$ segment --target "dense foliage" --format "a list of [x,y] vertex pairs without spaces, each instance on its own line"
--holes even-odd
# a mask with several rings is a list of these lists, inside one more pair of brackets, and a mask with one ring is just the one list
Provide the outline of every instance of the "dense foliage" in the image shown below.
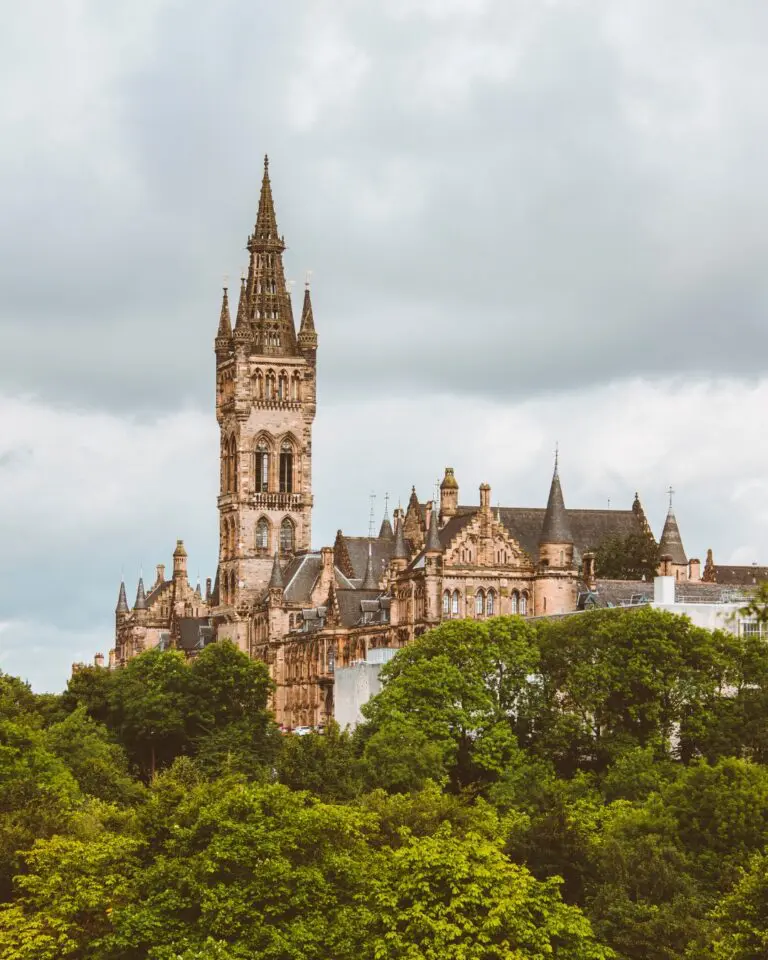
[[659,563],[659,549],[651,533],[639,532],[623,536],[619,535],[606,538],[597,549],[595,559],[595,570],[598,577],[612,579],[645,580],[651,583],[656,574]]
[[301,737],[279,735],[267,708],[271,685],[266,667],[226,643],[211,645],[189,664],[176,652],[146,652],[121,670],[82,669],[60,697],[35,696],[22,681],[0,674],[0,960],[218,960],[395,960],[754,960],[768,955],[768,648],[761,640],[696,629],[685,619],[642,607],[631,611],[599,611],[535,624],[515,616],[445,623],[403,650],[384,669],[384,691],[366,706],[367,721],[351,734],[334,727]]

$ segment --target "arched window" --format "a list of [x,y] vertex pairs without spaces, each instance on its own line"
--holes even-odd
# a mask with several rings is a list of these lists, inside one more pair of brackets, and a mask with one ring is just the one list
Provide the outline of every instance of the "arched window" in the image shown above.
[[300,401],[300,378],[298,374],[294,374],[291,384],[291,399],[294,401]]
[[287,517],[283,519],[280,528],[280,554],[287,555],[294,553],[294,526],[291,520]]
[[562,568],[565,564],[565,555],[563,550],[561,550],[560,553],[560,565]]
[[278,398],[280,401],[284,401],[288,399],[288,380],[285,373],[281,373],[278,380]]
[[232,518],[229,525],[229,556],[233,558],[236,554],[236,529],[235,520]]
[[486,602],[486,612],[487,616],[493,616],[495,612],[495,594],[493,590],[489,590],[487,595]]
[[280,492],[289,493],[293,492],[293,447],[289,441],[284,441],[281,446],[280,457],[280,464],[279,487]]
[[459,600],[460,596],[458,590],[454,590],[452,595],[451,602],[451,612],[452,616],[459,616]]
[[267,492],[269,488],[269,451],[267,441],[261,438],[257,444],[255,458],[255,492]]
[[238,487],[237,468],[237,455],[236,442],[234,436],[229,441],[228,462],[228,478],[227,488],[228,492],[237,492]]
[[260,552],[267,553],[269,549],[269,522],[265,517],[261,517],[258,521],[256,527],[256,549]]
[[484,610],[485,596],[483,590],[478,590],[475,597],[475,615],[479,617],[483,615]]
[[523,592],[520,597],[519,608],[519,613],[524,616],[527,615],[528,596],[527,592]]
[[451,599],[449,591],[444,591],[442,598],[442,612],[444,617],[449,617],[451,609]]
[[266,388],[266,399],[270,400],[274,399],[275,389],[275,378],[274,373],[271,372],[266,375],[266,380],[265,384]]
[[259,400],[263,400],[263,391],[264,387],[263,382],[263,374],[258,370],[254,378],[254,395],[255,399]]
[[519,614],[519,609],[520,597],[518,591],[514,590],[511,596],[511,614]]

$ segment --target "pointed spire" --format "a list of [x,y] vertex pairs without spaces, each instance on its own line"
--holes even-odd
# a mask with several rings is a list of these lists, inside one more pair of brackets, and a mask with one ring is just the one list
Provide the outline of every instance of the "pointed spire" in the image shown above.
[[412,486],[411,496],[410,494],[407,510],[407,513],[409,513],[413,510],[420,511],[420,507],[417,494],[416,495],[415,486]]
[[315,329],[311,299],[309,282],[307,280],[305,287],[304,298],[301,317],[300,334],[315,334]]
[[667,555],[671,556],[674,565],[684,565],[688,563],[676,518],[673,510],[672,501],[673,492],[670,486],[669,491],[669,506],[659,546],[659,552],[661,556]]
[[388,502],[389,496],[387,492],[385,496],[385,509],[383,518],[379,533],[379,539],[382,539],[390,541],[394,539],[394,532],[389,518],[388,509]]
[[134,610],[147,610],[147,604],[146,595],[142,576],[141,578],[140,576],[138,584],[136,599],[134,606]]
[[554,470],[545,515],[539,540],[540,544],[572,544],[573,540],[566,512],[562,490],[559,477],[558,455],[556,451]]
[[248,326],[247,294],[246,281],[245,277],[242,277],[234,334],[236,339],[247,339],[250,333]]
[[273,565],[270,580],[268,586],[270,590],[277,589],[282,590],[284,586],[284,583],[277,550],[274,555]]
[[368,558],[364,577],[360,587],[360,589],[367,590],[373,590],[378,589],[379,585],[374,572],[371,542],[369,540],[368,549]]
[[395,541],[393,555],[393,559],[400,560],[408,560],[410,557],[405,541],[403,529],[404,524],[402,518],[398,517],[396,521],[395,530]]
[[283,247],[278,231],[269,175],[269,158],[265,153],[264,162],[264,169],[257,215],[253,236],[254,240],[262,244],[276,244]]
[[218,330],[217,337],[223,339],[230,339],[232,335],[232,331],[228,295],[228,288],[224,285],[220,316],[220,320]]
[[437,510],[433,508],[430,517],[430,522],[425,547],[425,552],[430,553],[442,553],[442,548],[439,537],[438,526]]
[[130,612],[128,607],[125,586],[125,582],[121,580],[117,605],[115,610],[116,614],[126,614]]
[[202,600],[202,595],[201,584],[199,576],[198,577],[194,594],[197,600]]

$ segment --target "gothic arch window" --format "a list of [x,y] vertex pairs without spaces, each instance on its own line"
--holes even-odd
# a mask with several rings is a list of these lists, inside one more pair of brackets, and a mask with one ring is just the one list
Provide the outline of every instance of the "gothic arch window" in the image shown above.
[[256,549],[261,553],[267,553],[269,550],[269,522],[266,517],[262,517],[257,521],[256,528]]
[[288,398],[288,379],[285,372],[281,372],[278,379],[278,399],[285,402]]
[[280,451],[279,472],[279,490],[283,493],[289,493],[293,492],[293,470],[294,462],[293,446],[289,440],[284,440],[281,445]]
[[444,617],[449,617],[451,609],[451,599],[450,592],[447,590],[443,592],[442,599],[442,613]]
[[267,373],[265,380],[265,392],[266,400],[273,400],[275,395],[275,373],[271,371]]
[[292,401],[296,402],[300,400],[300,377],[298,374],[294,374],[292,378],[291,385],[291,397]]
[[479,617],[483,615],[484,611],[485,599],[485,595],[482,589],[477,591],[475,598],[475,615]]
[[280,552],[283,556],[293,554],[295,546],[295,530],[293,522],[286,516],[282,522],[280,528]]
[[264,381],[262,373],[259,370],[255,375],[253,383],[254,383],[254,395],[257,400],[262,400],[264,395]]
[[514,590],[511,596],[511,614],[519,614],[519,608],[520,596],[517,590]]
[[486,599],[486,616],[493,616],[495,613],[495,593],[493,590],[489,590]]
[[229,553],[230,557],[234,557],[236,554],[236,526],[234,518],[230,519],[229,532]]
[[565,554],[563,550],[561,550],[560,553],[560,565],[562,568],[565,564]]
[[226,469],[226,492],[237,492],[237,451],[235,437],[231,436],[227,446]]
[[459,601],[460,597],[459,592],[456,588],[453,592],[451,599],[451,615],[456,618],[459,614]]
[[527,615],[528,595],[525,591],[520,595],[519,613],[524,616]]
[[269,446],[265,438],[261,437],[256,443],[255,462],[255,490],[257,493],[262,492],[267,492],[269,488]]

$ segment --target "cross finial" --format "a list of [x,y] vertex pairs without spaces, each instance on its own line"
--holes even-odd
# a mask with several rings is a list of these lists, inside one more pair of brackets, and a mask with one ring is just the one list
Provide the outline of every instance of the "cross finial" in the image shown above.
[[228,274],[224,274],[222,280],[223,278],[223,290],[226,291],[228,290],[229,276]]
[[305,276],[305,290],[310,288],[311,279],[313,272],[311,269],[307,269]]
[[557,473],[558,469],[559,457],[559,443],[560,442],[556,441],[555,446],[555,472]]
[[670,485],[665,492],[669,495],[669,508],[671,511],[672,507],[673,496],[675,492],[671,485]]

